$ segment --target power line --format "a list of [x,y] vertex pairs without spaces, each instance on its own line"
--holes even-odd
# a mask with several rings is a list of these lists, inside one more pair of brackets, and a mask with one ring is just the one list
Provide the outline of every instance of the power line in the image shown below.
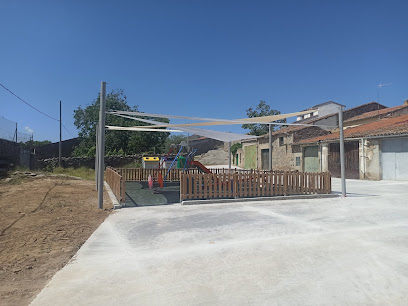
[[[60,122],[61,121],[57,119],[43,112],[32,105],[21,98],[16,94],[2,84],[0,82],[0,86],[4,88],[7,91],[24,103],[38,112],[44,115],[49,118],[58,122]],[[65,125],[61,122],[61,124],[68,133],[71,134],[72,137],[76,137],[65,127]]]

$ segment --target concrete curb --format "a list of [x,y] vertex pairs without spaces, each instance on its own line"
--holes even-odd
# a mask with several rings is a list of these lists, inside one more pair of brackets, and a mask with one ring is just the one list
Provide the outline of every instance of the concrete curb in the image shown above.
[[196,200],[188,200],[180,202],[183,205],[192,205],[213,204],[232,203],[239,202],[243,202],[266,201],[271,201],[290,200],[309,199],[332,198],[341,197],[341,194],[319,194],[317,195],[291,195],[285,196],[267,197],[247,198],[225,199],[218,199]]
[[121,208],[121,206],[119,202],[106,181],[104,181],[104,185],[107,191],[113,205],[113,210]]

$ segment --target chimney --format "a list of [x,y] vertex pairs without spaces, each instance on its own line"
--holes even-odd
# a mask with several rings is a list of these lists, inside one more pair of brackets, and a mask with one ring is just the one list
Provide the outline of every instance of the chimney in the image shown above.
[[408,105],[408,99],[404,101],[404,105]]

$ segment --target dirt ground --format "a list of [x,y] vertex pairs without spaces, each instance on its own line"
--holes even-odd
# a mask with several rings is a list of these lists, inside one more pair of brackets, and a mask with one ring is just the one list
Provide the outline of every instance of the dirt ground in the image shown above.
[[87,239],[111,212],[112,204],[106,192],[104,198],[104,210],[97,210],[97,195],[94,182],[64,177],[34,177],[24,178],[20,184],[0,183],[0,305],[28,305],[58,270],[65,265]]

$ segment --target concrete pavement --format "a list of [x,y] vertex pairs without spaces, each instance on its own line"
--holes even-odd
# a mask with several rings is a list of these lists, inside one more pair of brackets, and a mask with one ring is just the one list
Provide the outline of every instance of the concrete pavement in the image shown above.
[[[381,181],[377,182],[348,180],[348,198],[337,198],[287,201],[253,202],[190,206],[172,205],[149,207],[127,208],[115,212],[99,227],[68,264],[58,272],[31,305],[237,305],[304,304],[308,305],[323,304],[383,304],[404,305],[408,304],[408,182]],[[333,179],[334,190],[340,191],[339,180]]]

